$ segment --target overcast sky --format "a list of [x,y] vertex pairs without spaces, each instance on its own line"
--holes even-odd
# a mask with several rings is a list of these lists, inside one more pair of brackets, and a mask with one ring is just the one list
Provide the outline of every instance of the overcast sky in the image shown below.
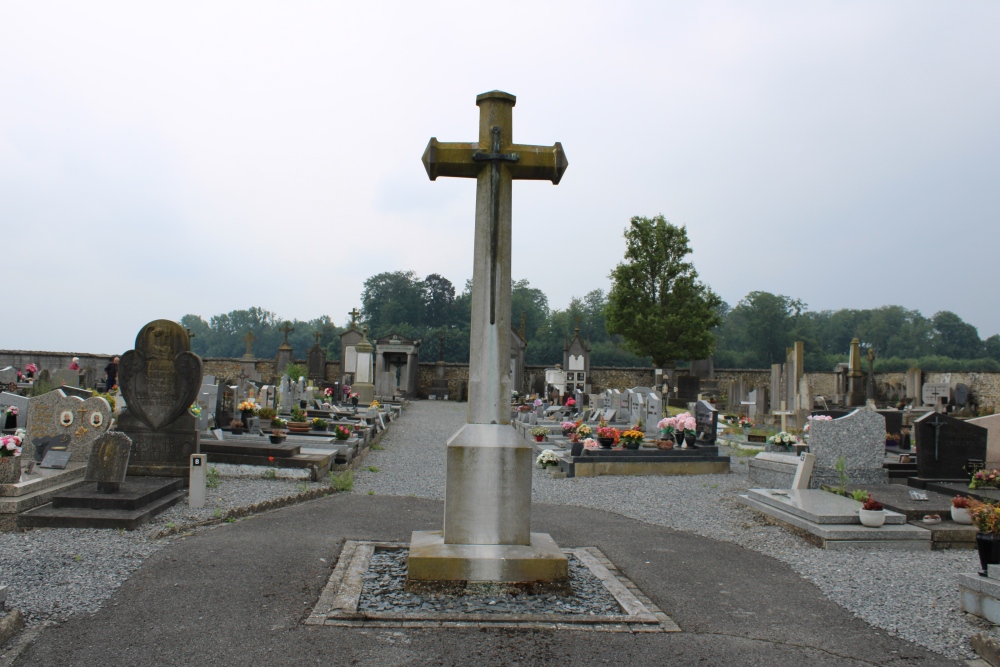
[[379,3],[284,2],[56,3],[4,1],[0,5],[0,244],[5,256],[1,348],[111,353],[130,349],[140,327],[151,319],[214,314],[260,305],[286,318],[310,319],[326,314],[343,325],[368,276],[391,269],[444,274],[460,291],[471,272],[475,182],[463,178],[429,181],[419,160],[428,140],[475,141],[477,134],[476,94],[497,88],[515,94],[514,137],[518,143],[563,143],[570,165],[561,183],[517,182],[513,202],[513,276],[544,290],[554,308],[608,283],[608,273],[623,255],[622,231],[632,215],[657,215],[688,227],[700,276],[732,306],[753,289],[799,297],[815,310],[900,304],[926,314],[953,309],[986,336],[1000,332],[996,293],[1000,275],[1000,2],[629,2]]

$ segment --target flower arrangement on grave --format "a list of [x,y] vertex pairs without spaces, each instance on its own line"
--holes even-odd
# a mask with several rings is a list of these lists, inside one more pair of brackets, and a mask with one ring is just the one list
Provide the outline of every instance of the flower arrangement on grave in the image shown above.
[[885,437],[887,447],[888,446],[898,446],[902,438],[901,434],[893,434],[886,432]]
[[12,427],[16,426],[16,418],[19,413],[17,406],[9,406],[5,408],[0,408],[0,428],[7,428],[9,423],[13,423]]
[[559,462],[559,459],[554,450],[547,449],[542,452],[539,455],[536,459],[536,463],[543,468],[558,466]]
[[197,418],[201,416],[202,409],[199,405],[195,403],[189,407],[189,411],[193,416]]
[[329,424],[326,420],[316,417],[311,422],[312,428],[315,430],[323,431],[327,430]]
[[618,444],[620,437],[620,432],[617,428],[608,426],[602,427],[598,426],[597,432],[598,440],[602,446],[609,447]]
[[969,485],[969,489],[986,488],[1000,488],[1000,471],[995,469],[991,470],[979,470],[973,475]]
[[808,415],[807,418],[807,424],[803,428],[803,433],[808,433],[812,422],[823,421],[831,421],[834,417],[827,415]]
[[271,428],[274,429],[287,427],[287,421],[277,417],[271,419]]
[[533,402],[533,406],[537,408],[537,407],[541,407],[543,404],[542,400],[538,398],[536,398]]
[[985,503],[971,499],[969,509],[969,513],[977,530],[981,533],[996,535],[1000,535],[1000,507],[989,503]]
[[5,435],[0,438],[0,457],[5,457],[20,456],[22,451],[21,447],[22,439],[19,435]]
[[548,434],[548,428],[537,426],[532,428],[530,432],[533,437],[535,437],[536,441],[541,442],[544,437]]
[[244,429],[244,425],[242,421],[237,419],[233,419],[229,424],[230,430],[236,433],[242,433],[243,429]]
[[676,419],[673,417],[666,417],[657,422],[657,427],[660,431],[662,440],[672,440],[676,429]]
[[790,451],[792,447],[800,443],[798,439],[795,435],[784,431],[782,431],[768,438],[766,442],[769,444],[782,447]]
[[864,501],[861,508],[867,511],[883,511],[883,505],[872,497],[870,493],[869,493]]
[[258,408],[257,415],[261,420],[274,420],[277,415],[277,411],[273,408],[267,407]]
[[560,425],[562,431],[564,435],[568,435],[576,430],[577,424],[573,422],[567,421],[563,421]]
[[34,375],[34,374],[38,373],[39,369],[37,365],[33,363],[28,363],[25,368],[25,372],[29,373],[29,377]]
[[351,433],[350,429],[343,425],[336,425],[333,432],[336,440],[346,440],[350,437]]
[[644,431],[630,429],[625,431],[620,434],[620,443],[627,448],[634,449],[640,445],[644,439]]
[[747,416],[740,416],[738,420],[738,425],[742,428],[753,428],[755,425],[753,419]]
[[378,400],[373,400],[369,407],[372,408],[376,408],[376,409],[380,407]]
[[244,400],[237,405],[237,410],[241,412],[248,412],[252,414],[256,414],[258,407],[253,401],[248,400]]
[[532,410],[531,406],[524,404],[526,405],[522,405],[518,406],[518,411],[521,412],[528,412]]
[[566,401],[565,405],[568,407],[572,407],[576,405],[576,403],[575,399],[571,398]]
[[334,396],[334,392],[333,388],[329,387],[327,387],[322,392],[324,397],[330,398]]
[[971,505],[973,501],[968,497],[957,495],[952,500],[952,506],[956,508],[964,509],[968,509]]
[[593,429],[589,425],[580,423],[576,428],[576,434],[581,437],[585,438],[589,436],[593,433]]
[[588,438],[584,440],[583,445],[585,449],[598,449],[600,446],[598,442],[592,438]]

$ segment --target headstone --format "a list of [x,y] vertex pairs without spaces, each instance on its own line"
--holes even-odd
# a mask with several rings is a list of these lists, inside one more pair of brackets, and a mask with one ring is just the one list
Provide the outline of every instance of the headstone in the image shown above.
[[936,406],[949,403],[951,400],[951,388],[950,383],[925,383],[922,387],[922,397],[923,405],[930,406]]
[[695,410],[695,419],[697,424],[696,431],[698,443],[712,445],[716,442],[718,423],[718,410],[711,404],[704,400],[700,400],[696,403]]
[[78,387],[80,383],[80,372],[67,369],[61,369],[50,372],[50,380],[54,387],[58,387],[62,385],[73,387]]
[[8,366],[0,369],[0,386],[14,390],[19,379],[18,378],[17,369],[11,366]]
[[129,436],[133,443],[130,465],[130,474],[184,477],[188,475],[189,456],[198,451],[199,441],[197,425],[188,408],[197,400],[202,384],[202,360],[190,351],[190,340],[184,328],[171,320],[156,320],[145,325],[137,336],[134,349],[122,354],[119,369],[119,384],[128,407],[119,417],[119,428]]
[[991,469],[1000,468],[1000,413],[971,419],[967,422],[987,429],[987,452],[986,457],[987,467]]
[[132,444],[131,440],[122,432],[112,431],[104,434],[95,441],[88,460],[85,477],[85,482],[93,482],[97,483],[98,490],[105,493],[114,493],[118,491],[121,484],[125,481]]
[[808,489],[812,473],[815,463],[815,455],[804,451],[800,456],[793,479],[791,489]]
[[657,423],[662,419],[663,413],[662,401],[657,393],[650,393],[646,398],[645,432],[649,433],[658,433]]
[[691,402],[696,400],[701,390],[701,379],[695,376],[687,375],[677,376],[677,396],[680,401]]
[[633,390],[629,395],[629,424],[633,426],[637,425],[640,420],[645,420],[645,406],[644,395]]
[[758,387],[754,392],[754,399],[753,413],[752,415],[755,419],[759,417],[767,414],[767,410],[769,403],[769,390],[765,387]]
[[808,442],[810,451],[816,458],[812,479],[810,486],[815,489],[825,485],[837,486],[840,482],[837,466],[838,459],[844,459],[844,471],[850,484],[878,484],[887,483],[887,474],[883,466],[885,454],[885,419],[875,411],[864,409],[857,409],[845,416],[829,421],[811,421]]
[[317,342],[307,353],[307,365],[308,375],[310,379],[321,380],[326,380],[326,351],[318,345],[318,339]]
[[17,428],[24,428],[27,422],[29,398],[8,392],[0,392],[0,411],[8,407],[13,407],[17,408],[18,413],[15,418]]
[[935,412],[930,412],[914,421],[914,425],[917,451],[917,476],[922,479],[958,480],[967,481],[970,477],[970,463],[984,463],[987,458],[988,430],[981,426]]
[[60,388],[39,396],[30,398],[28,402],[26,433],[22,454],[29,459],[42,460],[35,452],[36,447],[45,443],[47,438],[59,438],[68,450],[76,454],[78,460],[85,460],[89,457],[91,448],[95,440],[110,428],[112,414],[109,403],[103,397],[91,397],[85,400],[75,396],[67,396]]

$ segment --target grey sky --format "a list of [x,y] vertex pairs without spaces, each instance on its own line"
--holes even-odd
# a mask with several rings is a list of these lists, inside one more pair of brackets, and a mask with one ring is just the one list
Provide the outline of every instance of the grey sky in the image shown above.
[[140,326],[152,319],[262,306],[288,318],[310,319],[327,313],[342,325],[370,275],[391,269],[443,274],[460,289],[471,273],[474,182],[464,179],[428,180],[419,159],[428,139],[471,142],[476,136],[476,94],[498,88],[515,94],[514,135],[518,143],[563,143],[571,164],[561,184],[515,183],[513,274],[546,291],[554,308],[608,283],[607,273],[621,259],[629,216],[661,214],[688,227],[701,277],[732,304],[754,289],[800,297],[814,310],[899,304],[925,312],[952,309],[987,335],[1000,332],[996,301],[1000,160],[1000,4],[993,2],[865,2],[506,3],[396,3],[2,3],[0,10],[0,242],[6,253],[5,325],[0,348],[113,352],[130,348]]

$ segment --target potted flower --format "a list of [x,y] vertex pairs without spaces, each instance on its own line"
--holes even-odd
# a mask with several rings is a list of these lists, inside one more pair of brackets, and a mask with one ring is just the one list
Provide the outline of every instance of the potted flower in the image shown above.
[[969,512],[977,529],[976,542],[981,568],[980,576],[986,576],[988,571],[988,564],[1000,564],[1000,508],[994,505],[972,500],[970,503]]
[[245,429],[249,427],[249,419],[253,417],[257,411],[258,407],[253,401],[245,400],[238,404],[237,409],[241,414],[242,421]]
[[600,443],[596,440],[592,438],[589,438],[584,440],[582,444],[582,448],[586,450],[592,450],[597,449],[601,447]]
[[201,413],[203,409],[196,403],[189,406],[189,413],[196,418],[200,418]]
[[536,459],[537,464],[544,469],[550,467],[554,467],[559,465],[559,459],[554,450],[548,449],[542,451]]
[[874,499],[868,494],[867,499],[862,503],[862,507],[859,511],[859,515],[862,525],[869,527],[876,528],[881,527],[885,521],[885,512],[882,504]]
[[287,421],[277,417],[276,417],[271,420],[271,425],[270,423],[272,429],[283,429],[287,427]]
[[952,499],[951,516],[952,520],[957,524],[970,525],[973,523],[969,510],[971,503],[970,498],[958,495]]
[[660,439],[656,441],[657,447],[665,450],[672,449],[674,445],[675,432],[676,428],[676,418],[672,417],[666,417],[657,422],[657,427],[660,431]]
[[16,419],[19,413],[19,409],[15,406],[9,406],[4,409],[0,410],[0,414],[3,418],[1,427],[7,429],[12,429],[16,428]]
[[576,430],[577,426],[575,422],[565,421],[560,424],[563,435],[567,437]]
[[581,424],[577,425],[576,431],[576,435],[581,438],[586,438],[593,434],[593,428],[586,424]]
[[608,426],[601,427],[599,426],[597,430],[597,439],[602,448],[609,449],[619,441],[620,433],[616,428]]
[[355,411],[356,411],[359,400],[359,394],[356,392],[351,392],[349,399],[351,404]]
[[323,432],[327,431],[329,424],[326,420],[316,417],[311,422],[312,429]]
[[644,435],[643,431],[629,429],[620,434],[620,441],[625,449],[638,449],[644,439]]
[[548,429],[541,426],[537,426],[532,428],[530,432],[532,436],[534,436],[536,442],[542,442],[548,433]]
[[243,434],[244,430],[244,425],[242,421],[237,419],[235,419],[230,422],[230,429],[233,435],[239,435]]
[[901,434],[891,434],[887,432],[885,435],[885,441],[886,447],[894,447],[898,448],[900,444],[901,438]]
[[0,438],[0,483],[7,484],[15,484],[20,481],[21,473],[21,459],[20,461],[22,438],[18,435],[5,435]]
[[269,439],[272,444],[279,444],[285,441],[286,437],[287,431],[279,429],[272,429],[269,435]]
[[782,431],[768,438],[766,442],[774,446],[779,447],[786,451],[790,451],[799,443],[798,438],[794,435],[784,431]]
[[680,414],[675,417],[676,430],[683,432],[684,440],[683,448],[695,447],[696,431],[697,423],[694,417],[690,413],[686,412]]
[[754,421],[750,418],[746,416],[740,416],[738,422],[739,425],[742,429],[745,436],[749,435],[750,429],[754,427]]
[[986,488],[996,488],[1000,487],[1000,471],[995,470],[980,470],[975,473],[972,478],[969,485],[969,489]]
[[302,410],[297,407],[293,407],[291,413],[291,419],[288,423],[288,428],[291,433],[308,433],[312,427],[305,414]]
[[350,429],[343,425],[337,424],[333,431],[335,439],[341,441],[346,440],[350,437],[351,433]]
[[277,415],[275,408],[266,407],[258,408],[257,415],[260,420],[262,429],[268,429],[272,427],[272,421]]

